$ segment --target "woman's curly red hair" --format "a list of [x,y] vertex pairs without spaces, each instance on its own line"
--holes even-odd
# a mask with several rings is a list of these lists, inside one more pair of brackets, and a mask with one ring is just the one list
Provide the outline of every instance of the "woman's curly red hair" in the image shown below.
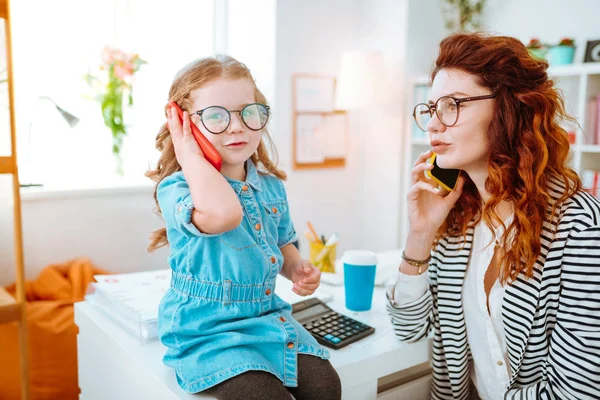
[[[492,229],[492,220],[502,224],[500,216],[494,211],[501,201],[514,203],[514,218],[500,240],[505,251],[500,275],[503,283],[515,280],[521,272],[528,277],[533,276],[533,267],[541,251],[542,224],[557,212],[557,207],[581,188],[580,178],[567,164],[569,160],[569,145],[566,131],[559,125],[563,120],[575,121],[565,111],[563,98],[547,74],[548,63],[532,58],[522,43],[515,38],[477,33],[462,33],[447,37],[441,43],[432,78],[442,69],[454,69],[463,71],[476,77],[480,86],[488,88],[495,93],[493,117],[488,130],[490,149],[488,165],[489,175],[484,185],[491,197],[484,205],[475,186],[465,173],[466,180],[463,193],[436,234],[438,239],[449,234],[465,235],[467,230],[482,219]],[[551,178],[561,180],[567,189],[556,202],[550,198],[549,183]]]

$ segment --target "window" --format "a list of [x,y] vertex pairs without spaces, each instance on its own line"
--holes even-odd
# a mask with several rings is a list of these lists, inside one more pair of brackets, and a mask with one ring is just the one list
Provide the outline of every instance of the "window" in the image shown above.
[[[164,120],[164,109],[170,84],[176,72],[189,61],[213,54],[214,31],[213,0],[175,0],[171,2],[154,3],[141,0],[57,0],[50,2],[43,0],[21,0],[11,3],[15,81],[15,103],[19,166],[21,173],[21,183],[43,183],[45,187],[76,188],[112,186],[115,180],[115,165],[111,150],[112,141],[110,131],[103,124],[99,103],[88,98],[92,93],[82,77],[90,70],[99,64],[101,52],[105,45],[115,46],[129,52],[136,52],[148,62],[136,75],[133,91],[134,105],[125,116],[130,125],[123,149],[125,182],[143,183],[148,181],[143,175],[149,165],[154,165],[159,155],[154,148],[154,138]],[[51,101],[39,98],[49,96],[54,102],[80,119],[79,124],[72,128],[63,120]]]

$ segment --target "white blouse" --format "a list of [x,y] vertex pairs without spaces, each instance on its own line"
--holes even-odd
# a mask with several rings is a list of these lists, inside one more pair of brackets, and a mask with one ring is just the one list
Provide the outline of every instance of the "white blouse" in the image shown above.
[[[475,228],[474,235],[473,250],[468,264],[462,291],[462,302],[467,332],[467,338],[473,361],[471,368],[471,378],[482,400],[503,399],[505,393],[510,381],[509,363],[504,335],[504,329],[502,317],[502,304],[504,292],[504,288],[497,279],[491,289],[489,299],[490,314],[487,309],[484,277],[493,257],[495,244],[492,233],[482,220]],[[407,275],[399,272],[394,284],[388,287],[388,297],[393,298],[396,305],[408,304],[421,298],[428,289],[427,274],[415,275]],[[500,225],[496,230],[496,238],[501,238],[504,228]],[[512,216],[505,221],[505,226],[509,225],[512,220]]]

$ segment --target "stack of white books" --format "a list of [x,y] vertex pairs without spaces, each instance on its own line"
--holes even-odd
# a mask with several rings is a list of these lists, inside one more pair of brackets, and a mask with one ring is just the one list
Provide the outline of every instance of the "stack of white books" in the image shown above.
[[157,337],[157,323],[159,302],[170,287],[171,270],[148,271],[133,273],[94,276],[97,282],[93,284],[96,289],[89,299],[94,306],[122,327],[140,341],[145,341]]
[[[92,283],[94,290],[87,298],[93,306],[114,321],[141,342],[156,338],[157,332],[158,307],[163,296],[169,290],[171,278],[171,269],[163,270],[121,274],[103,275],[95,275],[96,283]],[[279,275],[276,284],[276,294],[290,304],[316,297],[325,302],[331,301],[333,295],[321,287],[312,295],[306,296],[300,296],[291,291],[293,283]]]

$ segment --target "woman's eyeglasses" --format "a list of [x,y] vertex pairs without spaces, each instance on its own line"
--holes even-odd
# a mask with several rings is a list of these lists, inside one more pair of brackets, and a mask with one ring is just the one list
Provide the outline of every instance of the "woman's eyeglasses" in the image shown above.
[[432,118],[434,113],[434,111],[441,123],[447,127],[453,126],[457,123],[459,115],[459,108],[461,103],[494,98],[497,94],[486,95],[463,98],[456,98],[449,96],[440,97],[433,105],[422,103],[416,105],[413,112],[413,116],[419,128],[426,133],[427,130],[427,125]]
[[211,106],[193,113],[199,116],[204,127],[212,134],[220,134],[224,132],[229,128],[231,121],[231,113],[238,112],[243,123],[250,129],[254,131],[258,131],[264,128],[268,121],[270,107],[259,103],[253,103],[247,105],[240,110],[228,110],[220,106]]

